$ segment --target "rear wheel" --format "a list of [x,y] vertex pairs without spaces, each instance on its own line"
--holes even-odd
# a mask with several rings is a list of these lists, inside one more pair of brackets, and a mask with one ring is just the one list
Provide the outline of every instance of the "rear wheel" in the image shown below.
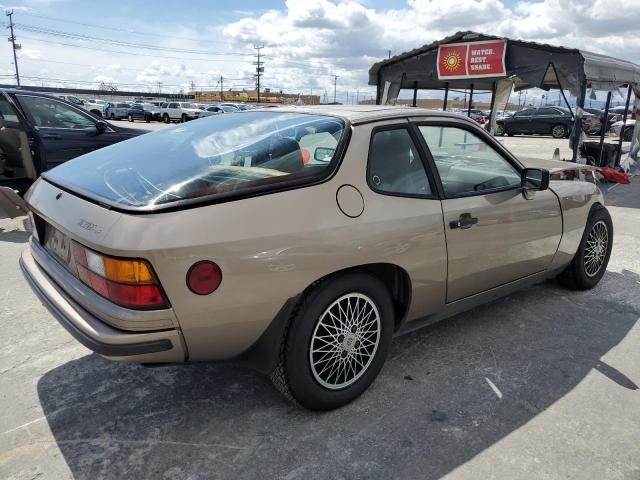
[[170,118],[168,114],[166,113],[164,113],[162,119],[163,117],[163,121],[165,124],[169,124],[170,122]]
[[624,129],[623,134],[623,141],[630,141],[632,140],[633,132],[633,128],[628,127]]
[[186,114],[182,114],[181,117],[181,122],[183,123],[187,121],[187,116]]
[[145,115],[144,119],[146,123],[149,123],[150,121],[150,117],[147,115]]
[[505,129],[503,124],[498,124],[496,125],[495,134],[497,136],[504,136],[505,132]]
[[326,280],[314,287],[300,300],[284,337],[278,365],[271,374],[271,379],[278,390],[288,398],[311,410],[328,410],[347,404],[363,393],[377,376],[385,360],[391,341],[394,323],[392,303],[386,288],[377,278],[365,273],[349,273]]
[[602,278],[606,270],[611,252],[613,240],[613,227],[611,218],[606,208],[600,205],[595,205],[592,209],[579,246],[573,260],[560,275],[559,279],[562,284],[572,289],[585,290],[593,288]]
[[567,134],[568,130],[567,129],[564,125],[556,125],[552,127],[551,133],[554,138],[559,139],[564,138]]
[[129,122],[133,122],[134,120],[131,114],[128,115],[128,120]]

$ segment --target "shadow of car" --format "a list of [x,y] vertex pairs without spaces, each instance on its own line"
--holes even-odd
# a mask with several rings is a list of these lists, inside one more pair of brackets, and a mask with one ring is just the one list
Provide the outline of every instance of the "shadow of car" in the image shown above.
[[379,379],[361,399],[340,409],[320,414],[297,408],[279,397],[262,376],[246,369],[215,364],[154,368],[111,362],[92,354],[51,369],[38,382],[38,395],[51,432],[75,479],[114,478],[193,478],[214,473],[218,478],[405,478],[439,479],[529,422],[577,386],[595,368],[615,385],[635,391],[637,383],[600,359],[624,338],[637,321],[639,311],[606,296],[606,292],[625,287],[640,295],[640,275],[625,270],[621,273],[608,272],[595,293],[574,293],[545,283],[394,340],[388,361]]

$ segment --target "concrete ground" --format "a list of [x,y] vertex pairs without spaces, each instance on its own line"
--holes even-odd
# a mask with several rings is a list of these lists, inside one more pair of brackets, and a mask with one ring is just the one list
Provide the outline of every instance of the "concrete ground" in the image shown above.
[[600,284],[590,292],[571,292],[550,281],[397,339],[379,378],[358,401],[330,413],[312,413],[293,406],[278,395],[264,377],[243,368],[213,364],[151,368],[105,361],[76,342],[37,301],[19,272],[17,260],[29,237],[23,219],[0,220],[0,376],[0,478],[5,479],[266,479],[521,479],[640,479],[640,247],[640,180],[637,176],[631,186],[604,186],[615,225],[615,245],[607,273]]

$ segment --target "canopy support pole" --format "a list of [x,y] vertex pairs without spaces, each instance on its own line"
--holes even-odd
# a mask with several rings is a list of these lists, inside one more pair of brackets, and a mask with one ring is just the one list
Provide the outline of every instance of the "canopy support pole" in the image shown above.
[[603,121],[604,119],[604,124],[602,127],[599,144],[599,155],[598,162],[597,166],[602,167],[603,157],[604,151],[603,147],[604,143],[604,139],[606,132],[606,126],[608,119],[608,115],[612,96],[612,92],[608,91],[605,105],[604,116]]
[[470,113],[472,108],[473,100],[474,86],[475,85],[471,84],[470,89],[469,100],[467,112],[467,116],[470,117]]
[[631,96],[633,92],[632,84],[629,84],[628,89],[627,97],[622,121],[623,121],[623,127],[620,132],[618,143],[618,149],[617,154],[616,161],[614,166],[618,166],[620,163],[622,150],[621,152],[622,145],[624,126],[626,122],[630,103]]
[[582,127],[582,119],[587,86],[587,82],[586,78],[583,74],[579,81],[579,94],[576,101],[576,115],[574,123],[574,127],[571,133],[570,140],[570,146],[572,149],[572,162],[577,162],[579,148],[581,143]]
[[417,94],[418,86],[417,88],[418,82],[416,81],[414,82],[413,97],[413,101],[412,106],[415,107],[417,106]]
[[446,82],[445,85],[445,91],[443,105],[443,111],[446,111],[447,109],[448,98],[449,86],[449,82]]

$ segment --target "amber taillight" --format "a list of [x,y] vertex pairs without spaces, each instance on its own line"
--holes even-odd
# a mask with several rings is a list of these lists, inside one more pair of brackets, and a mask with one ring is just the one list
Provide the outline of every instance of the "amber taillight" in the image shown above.
[[135,259],[124,259],[105,256],[87,248],[73,241],[71,248],[79,279],[97,293],[112,302],[125,307],[135,309],[160,309],[169,307],[169,303],[150,265],[145,260]]

